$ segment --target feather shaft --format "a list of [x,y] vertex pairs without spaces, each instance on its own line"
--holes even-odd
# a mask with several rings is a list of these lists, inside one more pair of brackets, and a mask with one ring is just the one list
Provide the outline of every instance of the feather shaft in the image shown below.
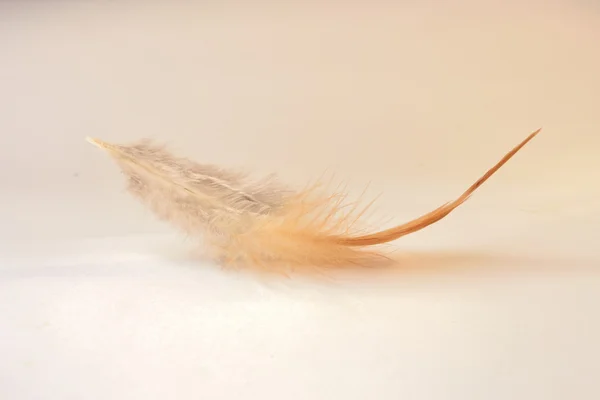
[[338,239],[338,243],[350,246],[367,246],[381,244],[396,240],[401,237],[418,231],[442,219],[470,198],[473,193],[531,140],[541,131],[541,128],[532,133],[525,139],[510,151],[462,194],[456,199],[443,205],[440,207],[415,219],[398,226],[379,232],[357,237],[341,238]]

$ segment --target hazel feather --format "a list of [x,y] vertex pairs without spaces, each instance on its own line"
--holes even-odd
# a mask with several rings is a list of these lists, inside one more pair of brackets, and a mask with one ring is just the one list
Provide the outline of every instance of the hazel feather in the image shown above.
[[458,198],[420,217],[392,228],[365,234],[362,216],[371,204],[359,210],[356,204],[344,204],[346,196],[343,192],[328,193],[319,183],[296,192],[282,184],[272,175],[256,182],[244,174],[174,156],[163,147],[146,140],[130,145],[111,144],[98,139],[87,138],[89,142],[107,151],[119,166],[128,181],[128,190],[161,219],[170,223],[189,235],[204,240],[210,251],[225,265],[237,265],[265,268],[337,268],[355,264],[370,265],[385,258],[384,253],[372,247],[396,240],[403,236],[416,232],[441,220],[462,204],[486,181],[531,140],[539,133],[539,128],[511,150]]

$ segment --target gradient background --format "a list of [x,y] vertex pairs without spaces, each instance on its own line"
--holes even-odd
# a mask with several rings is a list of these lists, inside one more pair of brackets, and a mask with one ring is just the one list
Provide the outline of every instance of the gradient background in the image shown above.
[[[600,233],[600,6],[593,1],[458,1],[424,1],[320,3],[119,1],[115,2],[0,2],[0,339],[0,397],[10,399],[56,398],[357,399],[598,399],[600,251],[594,250]],[[447,220],[396,243],[406,261],[403,274],[341,277],[333,282],[272,279],[222,271],[211,263],[197,265],[185,257],[191,245],[155,219],[124,191],[124,182],[110,159],[84,141],[86,135],[120,143],[148,136],[170,144],[173,150],[201,161],[266,173],[276,171],[286,182],[302,184],[327,170],[335,173],[357,195],[369,184],[368,195],[382,194],[375,211],[389,225],[413,218],[455,197],[519,141],[540,126],[544,131]]]

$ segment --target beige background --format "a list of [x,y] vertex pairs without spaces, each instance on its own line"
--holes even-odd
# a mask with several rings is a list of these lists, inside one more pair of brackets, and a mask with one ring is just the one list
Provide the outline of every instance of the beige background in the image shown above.
[[[1,2],[0,11],[0,345],[0,396],[6,398],[76,398],[447,399],[598,399],[599,269],[600,197],[600,7],[591,1],[459,1],[443,2],[356,2],[307,5],[259,2]],[[373,277],[333,283],[263,281],[253,276],[225,273],[211,263],[196,265],[184,258],[192,243],[183,241],[124,193],[122,179],[110,159],[83,140],[88,135],[120,143],[148,136],[170,144],[173,150],[202,161],[266,173],[276,171],[289,183],[301,184],[331,170],[357,194],[370,182],[368,195],[382,194],[375,215],[390,224],[412,218],[458,195],[515,144],[541,125],[544,131],[459,210],[439,225],[398,242],[411,270],[400,277]]]

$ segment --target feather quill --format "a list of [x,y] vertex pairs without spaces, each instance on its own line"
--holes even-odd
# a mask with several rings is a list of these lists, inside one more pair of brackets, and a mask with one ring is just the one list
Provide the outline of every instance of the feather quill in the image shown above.
[[128,181],[128,191],[149,207],[160,219],[169,222],[188,235],[203,240],[214,257],[227,266],[239,265],[280,270],[303,268],[337,268],[353,265],[371,266],[387,258],[378,246],[418,231],[441,220],[462,204],[488,179],[540,132],[539,128],[515,147],[456,199],[413,220],[386,230],[364,233],[362,217],[371,204],[361,209],[355,204],[345,204],[346,194],[335,191],[328,193],[319,182],[301,190],[293,190],[280,183],[273,175],[257,181],[250,179],[247,175],[196,162],[173,155],[163,147],[146,140],[130,145],[113,144],[98,139],[88,138],[89,142],[108,152],[118,165]]

